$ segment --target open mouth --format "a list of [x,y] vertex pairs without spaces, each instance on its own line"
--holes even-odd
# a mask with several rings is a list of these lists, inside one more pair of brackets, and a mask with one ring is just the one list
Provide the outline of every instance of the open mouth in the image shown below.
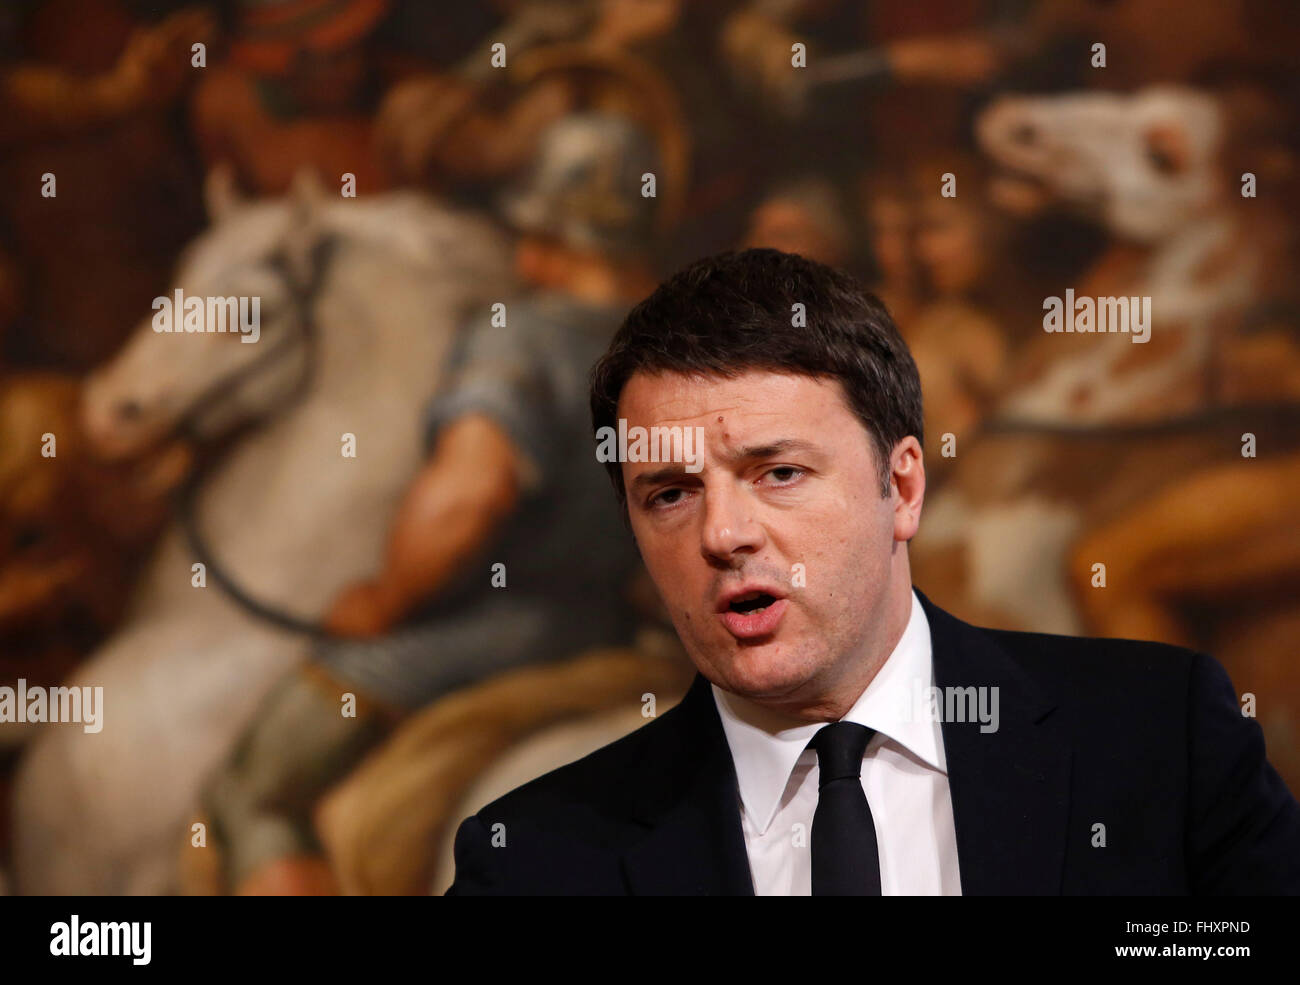
[[724,608],[719,610],[718,617],[726,628],[736,639],[746,643],[769,638],[778,631],[789,605],[788,599],[760,590],[753,590],[729,600]]
[[775,597],[767,593],[761,592],[754,592],[732,600],[728,607],[729,611],[744,614],[748,614],[764,610],[776,601]]

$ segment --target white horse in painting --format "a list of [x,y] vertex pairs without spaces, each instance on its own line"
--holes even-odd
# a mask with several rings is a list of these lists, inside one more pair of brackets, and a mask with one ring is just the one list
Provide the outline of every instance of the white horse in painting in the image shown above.
[[[107,453],[129,454],[185,426],[192,433],[215,437],[251,421],[198,490],[195,514],[219,563],[246,594],[267,605],[313,621],[342,587],[376,569],[398,498],[422,461],[422,409],[437,390],[458,322],[470,311],[507,295],[513,286],[508,240],[487,220],[408,191],[355,200],[328,199],[317,182],[302,178],[286,199],[243,203],[219,172],[207,182],[212,225],[183,255],[175,285],[187,297],[260,297],[260,338],[252,345],[229,333],[157,333],[148,318],[118,356],[87,382],[85,423]],[[26,752],[14,791],[15,890],[35,894],[154,894],[177,890],[177,861],[203,781],[226,754],[272,684],[306,655],[305,638],[254,616],[216,584],[194,587],[194,554],[178,520],[160,542],[121,627],[76,671],[68,683],[104,687],[103,731],[92,735],[75,726],[46,726]],[[344,435],[355,437],[355,458],[343,455]]]
[[[983,150],[1008,174],[1088,216],[1114,234],[1115,246],[1076,285],[1078,296],[1150,299],[1150,339],[1138,345],[1124,333],[1041,334],[1024,348],[992,418],[1024,426],[1001,433],[991,430],[961,450],[943,485],[931,490],[921,533],[912,546],[913,572],[948,608],[969,621],[1028,631],[1079,634],[1085,630],[1070,568],[1070,548],[1090,525],[1147,498],[1157,486],[1211,461],[1239,457],[1237,443],[1209,426],[1108,438],[1106,432],[1199,413],[1210,405],[1206,387],[1215,353],[1258,292],[1265,259],[1223,160],[1230,120],[1219,98],[1186,87],[1155,87],[1130,95],[1091,92],[1042,97],[1003,97],[982,113],[977,128]],[[1083,433],[1067,438],[1051,430],[1073,427]]]

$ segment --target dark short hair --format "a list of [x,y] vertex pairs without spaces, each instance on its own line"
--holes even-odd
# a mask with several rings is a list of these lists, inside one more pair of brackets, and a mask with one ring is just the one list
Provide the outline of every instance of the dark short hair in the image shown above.
[[[651,295],[632,308],[591,374],[591,409],[594,434],[604,427],[617,428],[617,405],[624,387],[635,373],[670,373],[731,378],[755,369],[839,380],[851,409],[871,437],[876,453],[882,496],[890,495],[890,455],[897,442],[910,435],[923,442],[921,385],[915,362],[884,305],[850,275],[796,254],[759,248],[721,253],[694,262],[661,284]],[[619,461],[605,463],[621,505],[627,502]],[[803,303],[805,318],[796,324],[794,304]]]

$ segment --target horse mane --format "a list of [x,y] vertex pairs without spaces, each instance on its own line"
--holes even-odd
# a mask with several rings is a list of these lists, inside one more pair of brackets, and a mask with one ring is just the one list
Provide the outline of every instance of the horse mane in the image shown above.
[[483,213],[452,206],[424,193],[412,190],[400,190],[360,199],[331,202],[322,209],[321,216],[325,229],[357,243],[374,246],[444,278],[450,273],[473,270],[480,277],[483,271],[501,267],[507,256],[505,232]]
[[[322,233],[336,235],[349,242],[382,251],[441,278],[472,270],[480,277],[483,271],[500,269],[505,276],[508,258],[506,233],[485,214],[447,204],[427,194],[413,190],[397,190],[354,199],[325,200],[310,213]],[[242,260],[251,263],[275,250],[287,238],[300,229],[300,223],[289,221],[298,205],[290,195],[248,202],[229,218],[211,225],[186,247],[177,270],[202,279],[237,264]]]

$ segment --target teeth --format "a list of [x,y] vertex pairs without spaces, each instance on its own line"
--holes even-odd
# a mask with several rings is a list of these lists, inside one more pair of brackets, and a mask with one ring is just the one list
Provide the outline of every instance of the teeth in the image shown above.
[[[763,591],[755,591],[733,599],[729,605],[730,610],[743,614],[749,614],[763,611],[776,600],[771,594]],[[751,603],[759,601],[765,598],[769,600],[759,605],[751,605]]]

